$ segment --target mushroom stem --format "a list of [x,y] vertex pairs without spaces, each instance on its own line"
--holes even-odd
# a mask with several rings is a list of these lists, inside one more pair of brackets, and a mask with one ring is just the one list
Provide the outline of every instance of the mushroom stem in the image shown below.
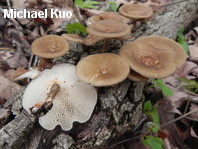
[[105,39],[104,42],[103,48],[101,49],[101,53],[105,52],[108,48],[109,44],[109,39]]
[[38,69],[39,71],[43,71],[43,70],[48,68],[48,69],[52,68],[53,64],[51,59],[41,58],[40,59],[38,65]]
[[133,30],[137,28],[137,20],[133,20],[132,22],[133,28]]

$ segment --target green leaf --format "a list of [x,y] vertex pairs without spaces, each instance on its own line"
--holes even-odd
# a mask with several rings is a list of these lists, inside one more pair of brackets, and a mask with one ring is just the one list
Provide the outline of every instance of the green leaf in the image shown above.
[[85,4],[92,5],[100,5],[102,3],[100,2],[95,1],[87,0],[83,3]]
[[145,102],[144,105],[144,111],[150,111],[152,109],[152,105],[150,100],[149,100]]
[[197,94],[198,92],[198,82],[194,80],[189,80],[181,78],[178,79],[181,80],[184,88],[193,93]]
[[162,145],[164,144],[163,140],[161,138],[157,137],[150,136],[146,136],[143,142],[145,146],[150,147],[152,149],[163,149]]
[[83,0],[75,0],[75,3],[78,7],[83,8],[83,2],[84,4]]
[[151,113],[151,117],[152,117],[154,123],[158,125],[160,125],[159,116],[158,111],[157,113],[157,109],[153,109]]
[[109,3],[111,10],[116,11],[117,11],[118,6],[117,5],[115,2],[110,1],[107,3]]
[[185,37],[183,33],[184,32],[184,28],[182,27],[178,30],[177,35],[178,43],[183,47],[187,55],[189,55],[189,51],[188,44],[186,41]]
[[162,91],[165,96],[173,96],[173,93],[171,89],[169,88],[164,84],[162,79],[153,79],[153,81],[157,83],[158,86]]
[[83,0],[75,0],[75,4],[80,8],[91,8],[96,9],[99,7],[93,5],[98,5],[102,3],[100,2],[95,1],[87,0],[83,2]]
[[86,27],[79,23],[73,23],[71,24],[67,24],[67,25],[66,29],[67,33],[72,34],[73,33],[77,34],[84,33],[82,34],[87,34],[86,29]]
[[153,133],[157,133],[159,129],[159,125],[152,122],[147,122],[147,125],[149,128],[149,130],[150,128]]

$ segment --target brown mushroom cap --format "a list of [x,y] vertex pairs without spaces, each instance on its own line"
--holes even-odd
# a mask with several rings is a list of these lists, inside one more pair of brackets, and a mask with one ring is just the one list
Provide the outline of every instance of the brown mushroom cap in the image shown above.
[[124,23],[128,23],[129,21],[129,19],[125,17],[120,15],[119,13],[115,12],[104,12],[106,13],[102,13],[96,16],[93,16],[89,18],[89,19],[91,23],[96,22],[102,20],[116,20]]
[[146,46],[149,46],[155,48],[159,50],[170,50],[174,51],[174,56],[176,57],[174,57],[176,64],[177,68],[183,65],[186,60],[187,56],[182,46],[173,40],[169,39],[165,37],[159,36],[145,36],[147,37],[143,37],[136,40],[135,42],[140,42]]
[[122,82],[128,76],[130,69],[128,63],[122,58],[118,55],[110,53],[103,53],[101,54],[96,54],[88,56],[80,61],[77,65],[76,70],[77,76],[83,81],[87,83],[89,83],[95,86],[109,86]]
[[68,52],[69,48],[69,45],[67,41],[61,37],[56,35],[48,35],[41,37],[37,39],[33,42],[31,47],[32,53],[40,57],[47,58],[53,58],[61,56]]
[[149,80],[149,78],[147,78],[138,73],[131,69],[130,68],[130,72],[127,78],[132,81],[141,82],[143,82]]
[[100,20],[102,21],[98,21],[93,23],[87,27],[87,32],[94,35],[108,38],[119,37],[124,36],[130,34],[131,29],[130,29],[129,25],[126,24],[115,20]]
[[121,47],[120,54],[129,64],[131,68],[132,69],[138,73],[148,78],[163,78],[173,74],[176,69],[176,65],[174,56],[174,52],[170,50],[162,50],[155,48],[157,47],[148,46],[140,42],[131,42],[126,44]]
[[120,14],[126,17],[133,19],[145,19],[149,18],[153,16],[153,11],[151,7],[143,5],[144,4],[128,4],[121,6],[119,9]]
[[69,41],[78,42],[79,43],[83,43],[84,39],[83,41],[83,38],[76,34],[62,34],[61,36],[65,39]]
[[88,46],[93,45],[96,43],[105,39],[104,37],[97,36],[90,34],[84,39],[83,45],[84,44]]

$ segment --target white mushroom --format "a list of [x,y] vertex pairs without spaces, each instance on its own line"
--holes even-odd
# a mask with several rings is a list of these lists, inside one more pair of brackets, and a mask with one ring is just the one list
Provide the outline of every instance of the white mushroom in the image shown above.
[[57,94],[53,100],[53,105],[51,109],[43,116],[39,118],[39,122],[41,126],[48,130],[54,129],[57,125],[61,126],[63,130],[70,130],[72,127],[74,121],[77,121],[81,123],[86,122],[90,117],[93,111],[96,104],[97,98],[97,94],[95,88],[92,86],[80,81],[77,77],[75,73],[75,66],[68,64],[60,64],[48,69],[44,70],[39,77],[35,79],[29,84],[24,93],[23,100],[23,106],[30,114],[30,108],[34,106],[35,104],[45,102],[48,93],[52,85],[56,82],[60,87],[60,88]]

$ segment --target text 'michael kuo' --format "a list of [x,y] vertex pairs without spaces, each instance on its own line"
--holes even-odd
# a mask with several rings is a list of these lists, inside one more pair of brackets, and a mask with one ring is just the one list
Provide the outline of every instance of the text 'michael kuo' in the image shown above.
[[43,11],[39,11],[23,9],[22,10],[12,9],[4,9],[4,18],[48,18],[46,17],[54,18],[71,18],[73,14],[72,13],[71,11],[61,11],[57,9],[46,9]]

